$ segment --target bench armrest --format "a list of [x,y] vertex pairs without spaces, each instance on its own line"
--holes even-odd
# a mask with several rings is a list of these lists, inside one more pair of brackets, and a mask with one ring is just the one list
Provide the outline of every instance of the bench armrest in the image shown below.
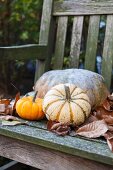
[[35,59],[44,60],[46,56],[47,47],[46,45],[32,44],[27,44],[29,45],[14,46],[4,47],[0,47],[0,60],[7,60],[5,59],[12,60],[22,60]]

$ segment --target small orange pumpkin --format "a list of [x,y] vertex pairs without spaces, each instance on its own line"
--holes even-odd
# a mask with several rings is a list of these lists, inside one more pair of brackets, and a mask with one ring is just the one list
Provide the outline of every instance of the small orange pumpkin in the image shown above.
[[36,92],[33,98],[33,96],[26,96],[18,100],[16,104],[16,111],[19,116],[24,119],[31,120],[39,120],[45,117],[43,116],[45,115],[42,109],[42,105],[43,99],[39,98],[36,98],[37,92]]

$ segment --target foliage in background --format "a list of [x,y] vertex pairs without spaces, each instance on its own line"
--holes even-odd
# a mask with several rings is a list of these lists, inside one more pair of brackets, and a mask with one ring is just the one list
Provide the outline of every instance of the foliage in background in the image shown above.
[[37,43],[38,41],[39,31],[40,23],[41,9],[43,0],[36,1],[30,0],[3,0],[5,1],[0,1],[0,39],[3,41],[0,41],[0,45],[12,45],[30,43]]
[[[1,0],[0,3],[0,46],[17,45],[31,43],[38,43],[39,31],[40,27],[40,23],[41,11],[43,0]],[[1,72],[3,76],[0,76],[0,81],[3,83],[0,83],[0,89],[3,89],[3,91],[7,92],[11,90],[10,83],[12,82],[17,85],[20,90],[24,88],[22,86],[25,76],[31,76],[31,87],[33,84],[34,71],[33,68],[34,63],[33,61],[29,62],[29,61],[24,62],[16,61],[10,61],[6,62],[0,62],[0,64]],[[28,90],[27,88],[26,86],[26,90]]]

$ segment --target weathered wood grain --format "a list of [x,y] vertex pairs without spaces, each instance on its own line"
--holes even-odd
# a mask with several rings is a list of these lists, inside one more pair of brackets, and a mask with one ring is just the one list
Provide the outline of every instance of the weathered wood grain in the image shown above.
[[73,68],[78,68],[79,64],[79,57],[80,53],[81,39],[82,34],[83,22],[83,16],[79,16],[81,17],[74,17],[73,24],[72,34],[71,43],[70,58],[70,67]]
[[97,48],[98,39],[99,27],[100,16],[90,16],[89,25],[88,33],[87,44],[86,50],[85,61],[85,69],[92,70],[90,71],[95,71],[96,56]]
[[67,1],[62,1],[56,2],[55,0],[54,4],[53,15],[55,16],[59,16],[63,15],[61,16],[74,15],[93,15],[97,14],[95,15],[102,14],[113,14],[113,1],[111,0],[99,0],[101,1],[95,0],[78,0],[80,1],[76,0],[68,0],[70,1],[65,0]]
[[65,45],[66,37],[67,29],[68,17],[59,17],[58,22],[57,34],[56,43],[55,50],[54,59],[54,63],[53,68],[56,69],[62,69],[63,63],[64,53]]
[[[50,46],[49,46],[51,33],[53,33],[53,31],[52,30],[54,29],[52,19],[52,14],[53,0],[44,0],[42,14],[41,22],[40,31],[39,40],[39,44],[44,44],[48,46],[45,57],[46,55],[46,61],[43,61],[37,60],[36,65],[35,80],[36,81],[45,71],[45,67],[48,68],[49,68],[50,62],[47,62],[51,60],[52,52],[51,54],[50,50],[52,48],[53,43],[52,42],[51,40],[51,44],[51,48],[49,48]],[[52,28],[53,26],[53,29]]]
[[42,146],[46,148],[51,149],[65,153],[73,155],[78,156],[103,163],[113,165],[113,155],[111,151],[109,149],[106,143],[103,143],[99,141],[94,141],[96,142],[86,139],[77,137],[65,136],[66,137],[57,136],[57,135],[46,130],[41,129],[29,126],[24,125],[20,125],[18,126],[13,127],[5,126],[0,126],[0,142],[1,140],[1,135],[5,135],[3,136],[14,138],[15,140],[19,140],[18,139],[28,143],[37,145]]
[[33,44],[28,44],[30,45],[14,46],[4,47],[0,47],[0,59],[3,60],[21,60],[36,59],[36,58],[42,60],[44,60],[46,56],[47,46],[43,45]]
[[50,28],[51,18],[52,12],[53,0],[44,0],[43,4],[42,15],[40,28],[39,41],[40,44],[46,44],[47,45],[48,44],[48,40]]
[[113,15],[108,15],[107,18],[106,30],[104,44],[103,54],[102,69],[102,74],[105,79],[106,84],[109,89],[110,89],[111,81],[112,70],[113,56]]
[[0,136],[0,155],[17,161],[43,170],[58,170],[56,169],[64,170],[68,169],[73,170],[73,169],[84,170],[93,170],[97,169],[102,170],[112,170],[113,167],[111,166],[99,163],[85,159],[75,156],[74,156],[50,149],[45,148],[34,144],[30,144],[29,142],[24,142],[20,140],[17,140],[9,138],[4,136]]

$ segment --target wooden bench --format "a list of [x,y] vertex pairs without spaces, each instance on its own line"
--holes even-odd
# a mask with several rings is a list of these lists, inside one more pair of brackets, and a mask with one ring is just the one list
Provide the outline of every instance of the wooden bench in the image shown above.
[[[63,65],[64,53],[66,41],[66,37],[68,28],[68,20],[71,16],[73,22],[71,39],[70,46],[70,67],[78,68],[79,64],[79,58],[80,54],[81,40],[83,29],[84,17],[87,16],[89,17],[89,23],[85,57],[85,68],[89,70],[95,71],[96,57],[99,29],[100,17],[105,14],[107,18],[106,25],[106,30],[105,34],[102,58],[102,74],[105,79],[106,84],[109,89],[111,84],[113,49],[112,50],[113,42],[113,0],[78,0],[55,1],[53,0],[44,0],[43,7],[41,25],[40,31],[39,44],[26,45],[22,46],[10,47],[0,47],[0,54],[1,60],[10,59],[37,59],[37,65],[36,69],[35,80],[41,76],[44,72],[50,69],[50,64],[53,56],[54,56],[53,63],[53,69],[62,69]],[[113,169],[113,153],[109,149],[106,142],[103,140],[92,139],[92,140],[81,137],[72,137],[70,136],[60,137],[48,131],[46,125],[46,119],[45,121],[33,122],[28,122],[29,126],[25,125],[21,125],[13,127],[5,126],[0,126],[0,155],[37,168],[41,169],[50,170],[59,169],[64,170],[68,169],[73,170],[73,169],[86,170],[92,169],[93,170],[97,169],[104,170]]]

